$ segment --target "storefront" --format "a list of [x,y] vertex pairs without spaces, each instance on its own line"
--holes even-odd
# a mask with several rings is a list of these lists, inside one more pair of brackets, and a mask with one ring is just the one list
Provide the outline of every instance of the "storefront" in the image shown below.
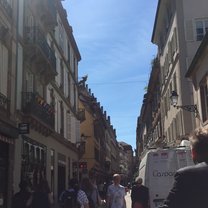
[[7,143],[0,141],[0,179],[1,183],[0,190],[0,207],[4,207],[4,205],[6,205],[8,190],[7,191],[8,174],[8,163],[9,145]]
[[13,174],[14,154],[14,139],[18,137],[18,130],[13,126],[2,121],[0,121],[0,184],[1,182],[0,189],[0,208],[6,208],[10,206],[11,199],[13,190],[12,187],[13,180],[12,179]]
[[46,153],[47,149],[45,145],[41,144],[38,142],[26,136],[22,135],[22,140],[21,165],[21,178],[28,181],[33,187],[34,180],[35,179],[37,174],[41,174],[44,177],[46,177]]

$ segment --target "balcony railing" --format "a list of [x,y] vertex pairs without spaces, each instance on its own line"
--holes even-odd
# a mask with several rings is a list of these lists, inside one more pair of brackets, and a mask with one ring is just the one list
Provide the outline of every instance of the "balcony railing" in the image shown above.
[[4,9],[6,11],[7,15],[11,17],[12,15],[12,8],[10,4],[9,4],[7,0],[0,0],[0,7]]
[[44,55],[46,60],[51,66],[54,74],[56,75],[56,59],[54,51],[51,49],[47,42],[45,37],[43,33],[40,29],[41,28],[37,27],[33,26],[35,27],[25,27],[25,43],[38,48],[43,55]]
[[43,122],[48,125],[52,128],[54,128],[54,123],[55,119],[54,112],[54,108],[45,101],[42,97],[38,95],[38,93],[27,92],[23,92],[22,95],[22,109],[24,113],[32,115],[34,117],[39,119]]
[[0,94],[0,110],[1,110],[8,113],[9,111],[9,101],[7,97],[1,93]]

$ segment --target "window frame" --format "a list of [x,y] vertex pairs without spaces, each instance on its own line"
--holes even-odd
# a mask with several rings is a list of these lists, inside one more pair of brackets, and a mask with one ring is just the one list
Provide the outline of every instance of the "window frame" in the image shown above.
[[208,122],[208,74],[206,74],[203,78],[199,84],[200,94],[201,107],[202,117],[202,121],[204,122]]
[[[205,35],[208,30],[208,18],[203,18],[205,19],[199,19],[195,20],[195,27],[196,37],[196,41],[201,41]],[[198,23],[200,22],[202,23],[202,27],[197,27],[197,23]],[[200,29],[204,30],[200,33],[199,33],[196,31]],[[206,25],[207,23],[207,27]]]

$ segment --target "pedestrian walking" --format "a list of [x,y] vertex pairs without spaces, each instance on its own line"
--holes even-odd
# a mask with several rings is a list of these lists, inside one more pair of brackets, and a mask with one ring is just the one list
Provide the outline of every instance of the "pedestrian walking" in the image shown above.
[[90,208],[89,201],[88,197],[85,191],[81,189],[91,189],[89,188],[84,188],[89,186],[87,185],[88,183],[86,180],[82,179],[81,182],[80,187],[77,194],[77,200],[80,206],[80,208]]
[[27,206],[27,202],[29,199],[31,195],[30,189],[29,187],[29,183],[25,180],[21,180],[20,184],[19,185],[20,191],[15,194],[12,199],[12,208],[26,208]]
[[126,193],[125,188],[124,186],[120,185],[121,177],[119,174],[114,174],[113,177],[113,184],[112,184],[108,187],[107,194],[107,202],[106,200],[107,206],[109,208],[126,208],[126,204],[125,197]]
[[78,188],[78,182],[75,178],[69,180],[68,189],[65,190],[60,194],[59,199],[59,204],[61,208],[77,208],[78,206],[77,198]]
[[132,187],[131,196],[132,204],[132,208],[148,208],[149,206],[149,190],[146,186],[142,185],[143,181],[143,179],[139,177],[137,177],[135,182],[136,182],[134,186]]
[[95,175],[91,175],[90,180],[91,183],[93,187],[93,192],[92,190],[91,198],[92,198],[96,208],[100,206],[102,202],[101,203],[101,198],[99,193],[96,181],[96,177]]
[[98,188],[99,194],[101,198],[101,199],[105,199],[104,194],[104,184],[105,183],[101,182],[98,184]]
[[196,164],[196,165],[183,168],[177,171],[174,177],[175,179],[173,187],[169,193],[164,205],[161,207],[166,208],[208,208],[208,130],[200,128],[202,129],[197,129],[194,133],[189,136],[189,138],[191,145],[192,156],[193,160]]
[[92,178],[91,180],[87,177],[86,177],[82,179],[80,189],[81,187],[81,190],[85,192],[87,196],[89,203],[89,208],[93,208],[97,207],[100,203],[100,199],[99,194],[97,188],[97,186],[96,185],[92,183]]
[[32,208],[50,208],[53,203],[53,197],[51,192],[47,181],[44,176],[43,172],[40,170],[39,170],[34,173],[34,191],[29,199],[27,203],[27,207],[28,206]]

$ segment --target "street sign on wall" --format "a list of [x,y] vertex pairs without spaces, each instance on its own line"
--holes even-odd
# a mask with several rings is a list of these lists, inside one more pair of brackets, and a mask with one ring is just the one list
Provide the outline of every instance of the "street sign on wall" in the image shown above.
[[29,134],[30,128],[30,127],[29,123],[20,123],[18,124],[19,134]]

